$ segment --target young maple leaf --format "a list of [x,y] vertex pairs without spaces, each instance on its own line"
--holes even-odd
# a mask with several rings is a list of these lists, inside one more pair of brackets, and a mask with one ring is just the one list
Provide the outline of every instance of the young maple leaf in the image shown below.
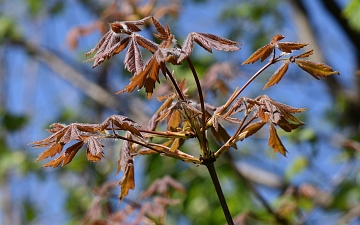
[[136,88],[140,89],[144,87],[148,98],[150,99],[155,88],[155,84],[156,82],[160,83],[159,76],[160,69],[165,77],[167,73],[166,62],[169,62],[173,64],[178,64],[176,60],[178,55],[180,51],[176,46],[176,40],[173,35],[172,35],[168,26],[166,28],[162,27],[160,23],[154,18],[151,18],[158,32],[159,33],[154,35],[163,41],[161,43],[157,48],[153,55],[144,67],[138,72],[130,79],[130,83],[126,86],[124,90],[118,92],[117,94],[125,92],[133,92]]
[[241,49],[237,46],[241,44],[237,42],[226,39],[213,34],[204,33],[196,32],[192,32],[186,38],[182,47],[181,52],[178,58],[178,63],[182,62],[185,59],[192,53],[194,45],[194,41],[195,42],[209,52],[212,53],[212,48],[221,51],[221,50],[226,51],[235,51]]
[[287,132],[290,132],[295,129],[305,124],[299,120],[291,114],[307,111],[305,108],[297,108],[286,105],[275,101],[266,95],[263,95],[256,98],[255,100],[259,102],[258,109],[258,117],[264,122],[270,122],[281,127],[281,128]]
[[102,151],[103,147],[100,143],[95,136],[102,129],[101,125],[97,124],[88,124],[74,123],[66,126],[66,125],[56,123],[51,125],[51,129],[47,130],[54,134],[49,137],[42,140],[30,143],[34,147],[45,147],[50,146],[49,148],[40,153],[36,161],[39,161],[49,157],[53,157],[57,154],[61,153],[65,145],[75,140],[79,141],[73,145],[69,147],[59,156],[43,166],[48,167],[56,167],[61,164],[63,166],[69,163],[84,144],[87,143],[88,145],[87,149],[89,161],[99,161],[102,156]]
[[307,46],[307,44],[294,42],[278,42],[284,38],[284,36],[280,34],[276,34],[272,39],[269,44],[266,45],[256,50],[247,60],[242,63],[242,65],[247,64],[254,63],[259,60],[262,62],[271,55],[272,52],[274,52],[275,47],[282,51],[283,52],[287,53],[291,53],[295,50],[298,50],[306,46]]
[[287,72],[290,61],[288,60],[286,60],[275,72],[269,80],[265,85],[263,89],[265,89],[278,83],[282,78],[286,72]]
[[276,130],[274,126],[275,125],[270,124],[270,133],[268,141],[268,145],[273,148],[275,152],[278,152],[285,156],[286,156],[287,151],[288,152],[282,143],[278,135],[277,134]]
[[[137,26],[144,25],[146,20],[147,20],[151,17],[147,17],[143,19],[136,21],[130,21],[114,22],[109,24],[110,29],[101,39],[97,45],[85,55],[88,56],[95,52],[96,53],[92,58],[86,61],[94,60],[93,68],[110,58],[114,55],[119,53],[125,49],[128,45],[130,40],[133,45],[135,41],[134,39],[141,39],[138,44],[147,48],[154,49],[156,44],[138,35],[134,34],[142,30]],[[132,44],[132,48],[127,52],[136,50]],[[132,67],[131,71],[130,72],[134,71]],[[138,53],[133,53],[137,55],[138,57]],[[136,61],[139,62],[139,60]]]
[[323,63],[316,62],[308,60],[296,59],[295,58],[295,63],[302,69],[311,75],[316,79],[319,80],[319,77],[324,78],[325,78],[330,75],[336,74],[340,75],[341,74],[337,71],[334,71],[331,67]]

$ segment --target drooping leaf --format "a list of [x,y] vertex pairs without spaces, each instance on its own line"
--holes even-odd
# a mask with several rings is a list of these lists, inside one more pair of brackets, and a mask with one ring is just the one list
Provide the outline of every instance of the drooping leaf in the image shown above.
[[262,63],[266,58],[268,58],[270,56],[274,49],[274,45],[270,43],[258,49],[246,60],[241,64],[243,65],[252,63],[250,64],[252,64],[259,60],[260,59]]
[[269,146],[273,148],[275,152],[278,152],[285,156],[286,156],[287,151],[288,152],[282,143],[278,135],[274,126],[270,122],[270,127],[269,134],[270,132],[268,143]]
[[282,78],[286,72],[287,72],[290,61],[288,60],[286,60],[275,72],[269,80],[265,85],[263,89],[265,89],[278,83]]
[[128,49],[124,60],[125,68],[134,75],[140,72],[143,68],[143,61],[141,53],[139,48],[137,45],[136,38],[133,34],[131,37],[130,43],[128,45]]
[[[124,197],[128,195],[129,188],[133,190],[135,188],[134,171],[134,163],[133,156],[134,150],[130,142],[126,140],[125,139],[122,143],[120,150],[120,155],[118,161],[118,166],[117,173],[121,171],[123,171],[123,176],[119,183],[120,186],[121,184],[121,191],[119,197],[120,201],[122,201]],[[127,133],[126,136],[127,138],[131,139],[131,137],[129,133]]]
[[120,201],[122,201],[125,196],[127,196],[130,189],[134,190],[135,186],[134,171],[134,166],[132,161],[130,162],[128,162],[126,169],[122,178],[119,183],[121,186],[121,192],[119,196]]
[[235,51],[241,49],[238,47],[239,43],[238,42],[232,41],[228,39],[223,38],[216,35],[205,33],[204,33],[193,32],[189,34],[185,40],[178,59],[178,63],[179,63],[185,59],[192,53],[194,45],[194,41],[195,42],[209,52],[212,53],[212,48],[221,51],[221,50],[226,51]]
[[308,60],[295,59],[295,63],[302,69],[307,72],[314,77],[314,78],[319,80],[319,77],[325,78],[330,75],[337,74],[339,75],[340,73],[338,71],[334,71],[331,67],[323,63],[316,62]]

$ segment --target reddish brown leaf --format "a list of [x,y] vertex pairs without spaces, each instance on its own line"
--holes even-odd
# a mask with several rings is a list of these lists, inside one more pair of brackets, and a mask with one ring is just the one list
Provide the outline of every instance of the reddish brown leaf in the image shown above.
[[135,186],[134,171],[134,166],[132,161],[128,163],[126,169],[122,178],[119,183],[120,186],[121,184],[121,192],[119,196],[120,201],[122,201],[125,196],[127,196],[130,189],[134,190]]
[[294,49],[295,50],[299,50],[304,47],[308,45],[308,44],[292,42],[278,42],[274,45],[283,52],[288,53],[292,53]]
[[101,124],[102,129],[118,129],[128,131],[132,132],[131,133],[140,137],[142,137],[141,133],[138,131],[137,127],[140,127],[140,125],[127,117],[119,115],[113,115],[109,117]]
[[[132,149],[132,144],[128,141],[124,140],[120,149],[120,155],[118,161],[118,166],[117,173],[121,171],[124,173],[122,178],[119,183],[121,186],[121,192],[119,196],[120,200],[122,201],[122,200],[128,193],[129,189],[135,189],[134,170],[133,157],[132,155],[134,151],[133,147]],[[131,139],[131,137],[129,133],[127,133],[126,136],[127,138]]]
[[148,50],[152,52],[153,54],[158,48],[158,44],[155,43],[150,40],[145,38],[141,36],[136,34],[136,40],[139,45]]
[[275,127],[270,123],[270,131],[269,129],[270,134],[268,142],[268,145],[273,148],[275,152],[278,152],[285,156],[286,156],[287,151],[277,134]]
[[339,75],[340,73],[338,71],[334,71],[331,67],[323,63],[315,62],[308,60],[295,59],[295,63],[302,69],[307,72],[314,77],[314,78],[319,80],[319,77],[325,78],[330,75],[337,74]]
[[247,132],[245,138],[249,137],[254,134],[258,132],[266,123],[267,122],[256,122],[258,123],[254,123],[250,125],[243,130],[243,132]]
[[89,161],[94,162],[98,162],[103,156],[103,149],[104,145],[102,145],[96,137],[90,136],[87,140],[87,156]]
[[54,167],[54,168],[58,166],[62,163],[62,167],[63,166],[69,163],[70,163],[76,154],[80,149],[83,146],[84,142],[77,142],[77,143],[67,148],[64,153],[63,153],[55,159],[54,159],[48,163],[44,164],[43,167]]
[[[154,90],[156,81],[160,83],[159,77],[158,76],[160,68],[160,64],[157,61],[155,57],[156,52],[154,55],[149,61],[146,65],[144,70],[140,72],[133,77],[131,78],[131,82],[125,87],[124,91],[131,93],[137,86],[139,90],[140,89],[145,86],[145,90],[149,99],[151,98],[153,91]],[[121,91],[117,93],[122,93],[123,91]]]
[[130,72],[134,75],[140,72],[143,68],[143,61],[141,53],[139,48],[137,45],[136,40],[134,35],[132,35],[131,38],[125,58],[124,62],[125,66],[128,70]]
[[296,58],[306,58],[313,54],[313,51],[315,50],[311,50],[309,51],[304,53],[297,56],[294,57]]
[[265,89],[278,83],[282,78],[287,71],[288,70],[288,66],[290,62],[289,60],[286,60],[275,72],[269,80],[265,85],[263,89]]
[[55,156],[56,154],[60,154],[60,153],[62,150],[64,145],[59,143],[56,143],[53,145],[52,146],[41,153],[39,155],[37,159],[35,160],[38,161],[39,161],[46,158]]
[[109,24],[111,28],[112,31],[117,34],[124,33],[130,34],[134,32],[138,32],[142,30],[137,26],[140,25],[144,25],[146,20],[147,20],[152,17],[146,17],[142,19],[137,21],[121,21],[114,22]]
[[284,36],[280,34],[276,34],[272,39],[270,43],[273,44],[279,41],[280,40],[284,39],[285,37]]
[[152,21],[158,33],[159,34],[154,34],[154,36],[162,40],[167,40],[170,34],[170,31],[167,25],[166,29],[153,17],[152,16]]
[[167,124],[167,130],[174,131],[176,131],[180,126],[182,122],[182,116],[179,110],[173,110],[168,117]]
[[247,64],[252,64],[259,60],[260,59],[262,63],[266,58],[268,58],[270,56],[274,49],[274,45],[270,43],[258,49],[246,60],[242,63],[242,65]]
[[178,59],[178,63],[179,63],[185,59],[192,53],[194,44],[194,41],[206,50],[211,53],[212,53],[212,48],[221,51],[221,50],[226,51],[235,51],[241,49],[238,47],[239,43],[234,41],[229,40],[212,34],[202,33],[193,32],[189,34],[185,40]]

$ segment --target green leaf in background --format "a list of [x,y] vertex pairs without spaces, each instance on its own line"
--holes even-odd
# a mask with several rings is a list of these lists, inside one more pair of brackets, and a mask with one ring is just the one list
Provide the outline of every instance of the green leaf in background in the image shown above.
[[359,32],[360,32],[360,1],[358,0],[352,0],[346,7],[343,12],[343,14],[348,21],[349,25],[355,30]]
[[295,159],[290,165],[287,169],[285,173],[285,176],[287,180],[289,180],[296,175],[300,173],[305,169],[307,168],[308,164],[308,160],[307,158],[303,156],[300,156],[296,158]]
[[2,116],[2,122],[1,120],[2,125],[6,130],[10,132],[14,132],[20,130],[21,128],[25,126],[28,121],[28,117],[24,115],[20,115],[14,114],[10,112],[5,112]]

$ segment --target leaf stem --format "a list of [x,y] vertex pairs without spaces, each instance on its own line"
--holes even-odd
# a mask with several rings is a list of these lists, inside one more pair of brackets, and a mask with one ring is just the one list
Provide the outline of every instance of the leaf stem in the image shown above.
[[219,114],[221,114],[226,111],[226,110],[232,103],[244,90],[250,83],[254,80],[266,69],[273,64],[277,62],[274,57],[275,57],[275,51],[274,54],[271,60],[259,70],[238,90],[237,90],[225,104],[219,112]]
[[227,222],[230,225],[234,225],[230,212],[221,187],[220,183],[218,179],[214,165],[214,159],[210,158],[211,159],[205,159],[203,162],[203,163],[207,168],[211,177],[213,183],[221,205]]
[[166,68],[166,72],[167,78],[168,76],[170,80],[179,96],[180,100],[184,101],[186,100],[179,86],[171,73],[167,67]]
[[199,142],[203,142],[203,145],[200,145],[201,149],[202,147],[203,157],[206,159],[210,157],[210,154],[208,148],[206,136],[206,120],[205,115],[206,117],[205,104],[201,86],[198,75],[192,62],[188,56],[187,58],[187,62],[193,74],[196,84],[199,96],[200,104],[201,105],[202,119],[201,139],[203,139]]

